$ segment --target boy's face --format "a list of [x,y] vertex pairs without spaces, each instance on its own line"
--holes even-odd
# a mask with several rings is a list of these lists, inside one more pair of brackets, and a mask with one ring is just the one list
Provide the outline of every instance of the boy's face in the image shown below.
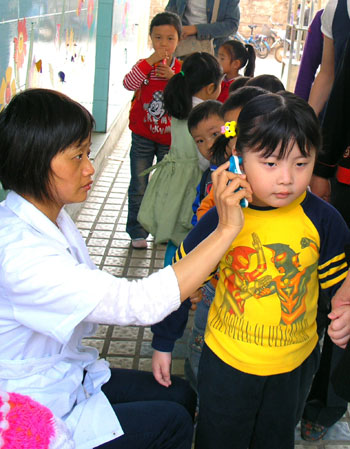
[[158,26],[154,26],[151,33],[150,38],[151,36],[152,45],[155,51],[165,50],[169,58],[172,57],[178,43],[178,34],[175,27],[171,25],[162,25]]
[[198,149],[204,158],[205,157],[209,161],[211,157],[210,150],[217,137],[221,134],[221,128],[224,123],[223,119],[217,115],[213,115],[205,119],[204,119],[197,124],[197,126],[191,129],[191,134],[196,144]]
[[301,155],[298,145],[295,143],[285,158],[278,160],[279,148],[277,148],[273,154],[267,158],[262,156],[261,152],[246,151],[243,155],[243,168],[249,182],[253,191],[253,199],[252,204],[257,206],[264,207],[269,206],[279,208],[290,204],[306,190],[310,182],[314,167],[316,151],[312,149],[311,153],[307,158]]

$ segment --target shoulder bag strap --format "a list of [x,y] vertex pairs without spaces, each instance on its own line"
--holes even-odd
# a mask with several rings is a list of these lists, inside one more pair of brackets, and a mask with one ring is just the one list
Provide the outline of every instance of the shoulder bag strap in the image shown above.
[[212,23],[216,22],[218,14],[218,12],[220,4],[220,0],[215,0],[213,7],[213,12],[211,20],[211,24]]

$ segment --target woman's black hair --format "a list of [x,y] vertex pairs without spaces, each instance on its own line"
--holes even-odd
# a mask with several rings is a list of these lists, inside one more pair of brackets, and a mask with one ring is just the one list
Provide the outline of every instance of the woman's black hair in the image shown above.
[[208,53],[204,52],[196,52],[186,57],[183,63],[181,72],[173,76],[167,84],[164,90],[164,103],[166,111],[172,116],[178,119],[187,119],[192,107],[192,97],[204,87],[213,83],[216,90],[220,84],[223,76],[221,67],[215,57]]
[[321,146],[321,136],[319,123],[318,119],[313,110],[306,101],[295,95],[289,92],[285,91],[278,94],[270,93],[259,96],[251,100],[243,107],[238,118],[237,127],[237,139],[236,146],[237,152],[241,154],[247,151],[262,152],[262,157],[268,157],[278,148],[278,159],[284,159],[290,150],[292,145],[297,144],[301,153],[305,157],[309,156],[313,148],[317,153]]
[[12,190],[20,194],[27,194],[33,196],[36,200],[50,199],[49,179],[51,172],[51,161],[57,154],[73,144],[79,145],[90,136],[95,123],[94,118],[82,105],[59,92],[46,89],[30,89],[15,95],[7,106],[0,114],[0,180],[4,188]]
[[229,87],[229,93],[231,93],[242,87],[246,85],[246,84],[251,78],[247,76],[240,76],[231,83]]
[[190,133],[192,129],[197,127],[200,122],[214,115],[221,117],[221,111],[222,103],[216,100],[207,100],[194,107],[191,111],[189,115],[187,125],[188,123],[188,129]]
[[155,15],[151,21],[149,31],[150,36],[152,32],[152,31],[155,26],[169,25],[174,27],[177,32],[179,40],[180,39],[182,31],[182,26],[180,17],[175,13],[169,11],[165,11]]
[[231,62],[234,60],[239,60],[241,65],[240,64],[240,68],[245,67],[244,74],[245,76],[252,77],[254,76],[256,55],[255,51],[252,45],[248,44],[242,44],[241,42],[234,40],[228,40],[219,47],[222,48],[229,54],[231,58]]
[[[227,112],[239,108],[243,108],[249,101],[258,96],[268,93],[267,91],[261,88],[257,87],[250,87],[244,86],[230,94],[230,95],[221,108],[221,114],[223,118]],[[232,138],[233,137],[227,137],[224,135],[220,135],[216,140],[211,149],[211,163],[216,165],[220,165],[227,160],[226,151],[227,145]]]
[[246,86],[251,86],[260,87],[267,90],[268,91],[274,93],[275,93],[286,90],[283,84],[276,76],[268,74],[264,74],[254,77],[247,81]]

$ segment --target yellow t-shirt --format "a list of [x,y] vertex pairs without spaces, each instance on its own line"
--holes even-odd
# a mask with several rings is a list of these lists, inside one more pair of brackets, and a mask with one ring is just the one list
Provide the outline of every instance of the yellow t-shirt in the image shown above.
[[[205,341],[215,354],[226,363],[244,372],[257,375],[270,375],[291,371],[300,365],[312,352],[318,340],[316,321],[317,307],[319,292],[319,276],[320,248],[331,239],[327,235],[325,240],[319,226],[323,224],[324,218],[319,223],[314,212],[314,196],[309,196],[305,202],[305,194],[288,206],[276,209],[244,209],[245,223],[243,229],[220,262],[220,276],[216,290],[215,298],[209,312]],[[329,288],[345,278],[347,269],[343,245],[339,243],[332,248],[332,243],[327,249],[330,259],[326,256],[326,265],[333,267],[322,276],[327,284],[324,288]],[[340,229],[340,235],[333,233],[331,240],[335,242],[337,236],[342,237]],[[308,217],[308,204],[313,213]]]

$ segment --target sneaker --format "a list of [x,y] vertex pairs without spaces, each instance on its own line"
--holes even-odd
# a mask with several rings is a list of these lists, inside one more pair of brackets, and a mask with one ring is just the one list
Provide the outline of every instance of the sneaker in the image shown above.
[[140,238],[135,238],[137,239],[132,239],[132,247],[135,249],[146,249],[147,247],[147,243],[146,239]]
[[309,441],[317,441],[323,438],[327,432],[328,431],[328,427],[326,427],[320,424],[314,423],[310,421],[303,419],[301,421],[301,436],[304,440]]

